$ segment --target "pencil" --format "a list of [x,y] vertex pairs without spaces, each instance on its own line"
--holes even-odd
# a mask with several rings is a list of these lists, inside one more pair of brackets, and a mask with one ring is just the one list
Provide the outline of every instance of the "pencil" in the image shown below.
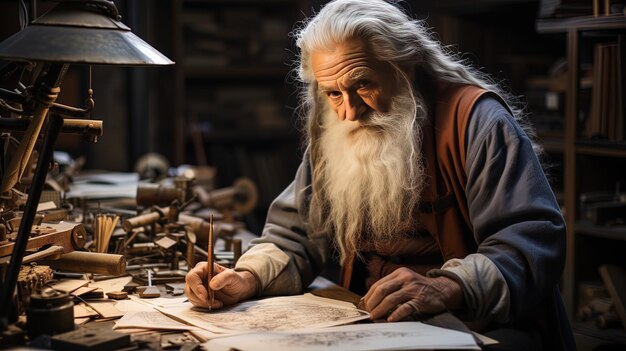
[[213,228],[213,214],[210,214],[209,223],[208,249],[207,252],[208,277],[207,282],[207,288],[209,295],[209,310],[211,310],[213,305],[214,297],[214,291],[210,288],[209,284],[214,274],[214,252],[213,235],[214,237]]

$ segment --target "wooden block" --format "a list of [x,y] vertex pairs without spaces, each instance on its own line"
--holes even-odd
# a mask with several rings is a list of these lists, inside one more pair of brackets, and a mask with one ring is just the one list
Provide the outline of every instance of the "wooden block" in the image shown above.
[[155,244],[165,249],[168,249],[175,245],[176,245],[176,241],[168,237],[163,237],[155,241]]
[[81,294],[81,298],[86,300],[95,299],[100,299],[104,298],[104,292],[102,289],[98,288],[97,289]]
[[112,292],[107,292],[106,295],[111,299],[120,300],[127,299],[128,297],[128,293],[123,291],[110,291]]
[[143,291],[139,293],[139,296],[142,298],[151,298],[160,297],[160,292],[158,288],[154,286],[147,286]]
[[626,301],[626,271],[621,267],[614,265],[607,264],[599,266],[599,272],[610,295],[613,300],[613,304],[622,323],[622,327],[626,330],[626,311],[625,307]]
[[140,286],[136,283],[131,281],[132,282],[127,283],[123,288],[122,291],[124,291],[128,293],[132,293],[136,291],[137,287]]

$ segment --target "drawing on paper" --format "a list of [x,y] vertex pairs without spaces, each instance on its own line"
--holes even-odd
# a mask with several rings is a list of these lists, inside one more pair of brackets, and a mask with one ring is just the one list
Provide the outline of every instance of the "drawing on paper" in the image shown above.
[[404,338],[414,336],[415,333],[402,332],[384,331],[368,330],[370,331],[340,331],[334,332],[330,331],[326,331],[318,333],[291,333],[278,336],[267,340],[271,343],[281,345],[288,349],[293,347],[303,348],[324,346],[329,347],[340,347],[346,345],[354,345],[364,343],[369,339],[384,340],[395,338]]
[[332,306],[322,306],[310,303],[295,303],[260,304],[254,305],[240,305],[230,309],[220,310],[210,313],[199,311],[191,311],[194,316],[217,327],[232,330],[278,331],[283,330],[290,330],[307,327],[320,323],[330,323],[351,320],[361,317],[367,317],[367,313],[354,309],[349,309]]
[[340,303],[330,303],[328,299],[311,296],[301,296],[278,297],[246,302],[219,310],[209,311],[186,307],[174,308],[158,308],[164,313],[205,329],[216,332],[225,333],[236,331],[286,331],[307,328],[317,328],[341,325],[369,318],[369,314],[365,311],[357,309],[352,304]]
[[352,351],[363,350],[446,349],[463,349],[480,350],[471,334],[428,325],[418,322],[399,322],[395,323],[372,323],[343,325],[329,328],[303,329],[292,331],[242,333],[212,340],[207,345],[207,349],[226,349],[288,351],[300,350],[315,351],[330,351],[341,350]]

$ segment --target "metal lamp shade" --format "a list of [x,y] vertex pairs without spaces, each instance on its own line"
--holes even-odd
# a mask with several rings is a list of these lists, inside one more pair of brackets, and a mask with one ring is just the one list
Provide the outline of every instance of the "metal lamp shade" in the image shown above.
[[91,5],[73,2],[60,4],[34,21],[27,27],[0,43],[0,58],[9,60],[49,62],[84,64],[102,64],[136,66],[153,65],[167,65],[175,63],[130,31],[127,26],[102,12]]

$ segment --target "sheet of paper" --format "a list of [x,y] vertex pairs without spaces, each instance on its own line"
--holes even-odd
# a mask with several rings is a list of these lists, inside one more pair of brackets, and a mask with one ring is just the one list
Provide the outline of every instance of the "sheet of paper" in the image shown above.
[[77,279],[66,279],[60,281],[48,284],[54,289],[65,292],[70,293],[80,288],[89,284],[89,280]]
[[73,184],[99,184],[114,185],[135,183],[139,182],[139,174],[132,172],[127,173],[123,172],[94,171],[92,172],[86,172],[78,174],[73,177]]
[[79,318],[74,318],[74,323],[77,325],[82,325],[90,321],[92,319],[89,317],[83,317]]
[[122,291],[125,285],[129,283],[133,278],[129,276],[125,276],[127,277],[122,277],[103,280],[93,282],[89,284],[90,287],[94,287],[101,288],[104,292],[105,296],[107,292],[116,291]]
[[129,295],[129,298],[133,301],[151,306],[152,308],[159,307],[164,308],[180,306],[182,304],[187,301],[187,297],[183,296],[179,297],[163,297],[144,299],[134,295]]
[[186,330],[197,329],[197,327],[180,322],[156,310],[151,311],[128,312],[120,319],[114,325],[113,329],[126,328],[143,328],[148,329],[171,330]]
[[214,351],[226,351],[234,349],[244,351],[249,350],[260,351],[264,350],[273,351],[290,351],[294,350],[323,351],[340,350],[344,351],[383,350],[458,349],[480,350],[471,334],[459,332],[454,330],[436,327],[417,322],[400,322],[398,323],[379,323],[357,324],[319,329],[298,331],[262,332],[249,333],[212,339],[204,344],[205,348]]
[[155,306],[144,302],[140,298],[129,295],[129,299],[117,301],[115,307],[119,310],[126,313],[130,312],[153,311],[155,310]]
[[99,316],[99,313],[91,308],[83,304],[76,304],[73,306],[74,312],[74,318],[86,318]]
[[110,302],[106,300],[101,301],[90,301],[89,306],[98,312],[103,319],[119,318],[123,316],[125,313],[119,310],[115,307],[115,302]]
[[259,331],[292,330],[312,328],[320,328],[345,324],[369,318],[368,312],[358,309],[349,303],[319,297],[309,294],[295,296],[277,297],[244,302],[230,307],[212,311],[201,309],[192,308],[190,303],[186,303],[180,307],[156,308],[164,313],[178,319],[215,333],[229,333],[247,331]]
[[87,293],[91,292],[98,289],[97,287],[81,287],[71,292],[70,295],[75,296],[80,296]]
[[[198,340],[203,343],[214,338],[219,337],[223,337],[225,334],[214,333],[204,329],[203,329],[198,328],[193,330],[189,330],[189,333],[193,335]],[[234,335],[232,334],[226,334],[229,335]]]
[[166,298],[162,297],[158,298],[144,299],[138,297],[134,295],[129,295],[129,299],[124,300],[120,300],[116,302],[115,307],[119,310],[125,313],[134,312],[149,312],[158,311],[154,308],[158,307],[179,306],[188,299],[185,297]]
[[489,346],[494,345],[499,343],[500,342],[496,340],[488,337],[484,335],[474,332],[471,333],[474,335],[475,339],[479,340],[480,344],[481,342],[483,346]]
[[75,176],[69,190],[66,194],[67,199],[76,198],[100,199],[115,198],[135,198],[139,179],[139,175],[135,173],[122,173],[109,172],[105,173],[83,174]]

